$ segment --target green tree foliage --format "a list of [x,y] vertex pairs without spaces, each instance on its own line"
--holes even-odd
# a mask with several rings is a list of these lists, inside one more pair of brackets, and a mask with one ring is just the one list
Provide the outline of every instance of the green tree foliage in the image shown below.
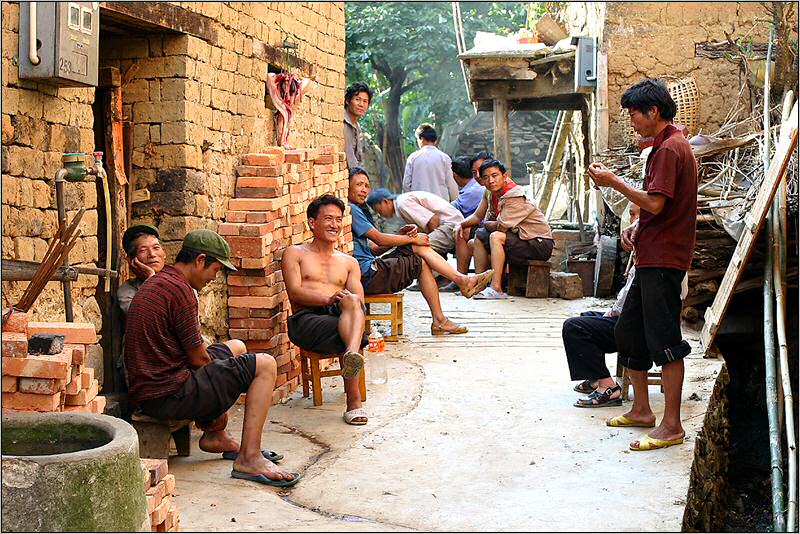
[[[462,118],[471,112],[459,61],[450,2],[348,2],[346,8],[346,56],[347,82],[366,81],[376,92],[370,110],[362,124],[376,143],[381,146],[394,183],[398,185],[402,175],[406,152],[415,148],[414,131],[418,123],[426,121],[434,123],[440,131],[449,123]],[[529,7],[539,12],[543,11],[543,4],[526,2],[461,2],[461,8],[467,48],[471,47],[476,31],[482,31],[506,34],[514,32],[525,26]]]

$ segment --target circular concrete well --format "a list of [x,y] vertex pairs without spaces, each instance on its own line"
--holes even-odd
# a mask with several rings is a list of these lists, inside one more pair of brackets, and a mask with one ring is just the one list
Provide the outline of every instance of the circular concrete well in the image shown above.
[[3,413],[2,421],[2,531],[129,531],[150,530],[135,429],[123,420],[103,415],[76,413]]

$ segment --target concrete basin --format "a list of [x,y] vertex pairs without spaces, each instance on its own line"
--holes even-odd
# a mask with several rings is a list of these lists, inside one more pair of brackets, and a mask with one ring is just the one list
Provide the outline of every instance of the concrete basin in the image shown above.
[[120,419],[103,415],[76,413],[3,413],[2,422],[2,530],[6,532],[33,531],[131,531],[150,530],[139,458],[137,436],[132,426]]

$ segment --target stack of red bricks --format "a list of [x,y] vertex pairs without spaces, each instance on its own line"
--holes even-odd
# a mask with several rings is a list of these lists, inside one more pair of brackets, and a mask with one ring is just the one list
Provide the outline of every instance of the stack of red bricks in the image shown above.
[[[78,411],[102,414],[105,408],[105,398],[98,395],[99,383],[94,377],[93,369],[84,365],[87,346],[98,342],[94,327],[91,323],[63,323],[29,322],[26,313],[14,312],[10,316],[4,315],[2,334],[2,410],[39,411]],[[28,341],[31,336],[38,333],[60,334],[65,336],[63,350],[56,354],[28,354]]]
[[[229,336],[243,340],[251,352],[268,352],[277,358],[278,376],[272,402],[277,402],[289,396],[300,383],[299,351],[289,343],[286,321],[290,312],[279,260],[286,247],[308,241],[312,237],[306,221],[306,209],[311,200],[326,193],[334,194],[346,202],[348,185],[345,154],[337,151],[333,145],[322,145],[316,149],[285,150],[281,147],[268,148],[263,153],[243,155],[237,173],[235,198],[229,201],[226,221],[219,226],[219,232],[230,244],[235,264],[239,271],[228,275]],[[338,246],[339,250],[349,254],[352,250],[351,221],[349,213],[345,216],[343,233]]]
[[168,473],[168,463],[166,459],[141,459],[142,473],[147,504],[151,522],[151,532],[179,532],[179,514],[177,506],[173,500],[176,481],[174,475]]

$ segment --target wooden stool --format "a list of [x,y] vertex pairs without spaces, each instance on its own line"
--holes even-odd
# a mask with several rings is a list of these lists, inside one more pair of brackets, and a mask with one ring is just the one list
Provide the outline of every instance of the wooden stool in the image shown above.
[[[313,390],[313,405],[318,406],[323,405],[323,399],[321,382],[321,378],[333,376],[341,376],[341,369],[325,370],[321,370],[320,360],[328,359],[339,358],[340,354],[330,354],[324,355],[301,349],[301,371],[304,398],[309,396],[309,389]],[[358,377],[362,401],[366,402],[367,398],[365,372],[363,367]]]
[[[370,321],[384,320],[391,321],[391,329],[392,335],[383,337],[387,341],[398,341],[398,337],[403,334],[403,293],[395,294],[383,294],[365,295],[365,304],[366,308],[365,321],[365,331],[368,335],[371,330]],[[371,313],[371,304],[382,304],[384,303],[390,304],[390,313],[386,314]]]
[[[631,382],[627,368],[622,365],[618,358],[616,372],[615,376],[618,378],[622,377],[621,389],[622,387],[622,399],[625,401],[629,400],[629,387],[631,386]],[[660,371],[651,371],[647,373],[647,381],[648,385],[659,385],[662,394],[664,390]]]
[[131,414],[131,423],[137,433],[139,442],[139,454],[141,458],[152,458],[161,459],[169,457],[170,447],[170,439],[174,440],[178,456],[189,456],[191,447],[191,420],[163,420],[152,418],[138,411]]
[[508,264],[508,294],[515,296],[525,296],[529,298],[547,298],[549,294],[550,271],[551,267],[550,261],[530,260],[523,264]]

